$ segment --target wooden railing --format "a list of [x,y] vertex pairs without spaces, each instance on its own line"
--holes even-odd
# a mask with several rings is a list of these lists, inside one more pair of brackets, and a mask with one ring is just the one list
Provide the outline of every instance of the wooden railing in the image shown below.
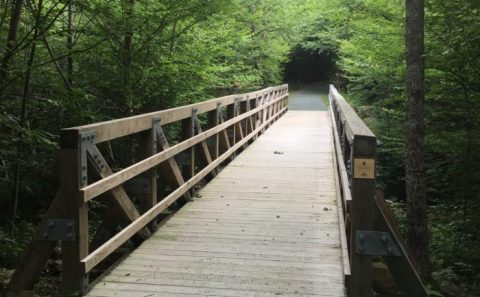
[[397,285],[410,297],[424,297],[428,295],[415,269],[404,242],[393,214],[380,191],[376,189],[376,156],[377,140],[374,134],[333,86],[330,86],[329,96],[333,138],[335,170],[338,199],[342,251],[346,287],[350,297],[373,297],[372,280],[373,282],[372,263],[373,257],[381,257],[388,267]]
[[[32,287],[37,279],[55,245],[60,241],[62,245],[63,283],[65,294],[83,294],[89,287],[89,272],[130,239],[141,241],[156,229],[156,217],[176,200],[189,201],[193,194],[193,188],[203,179],[216,173],[217,167],[245,147],[282,115],[288,109],[288,85],[283,85],[245,94],[228,96],[199,103],[141,115],[62,130],[60,159],[61,173],[61,187],[38,230],[31,246],[11,279],[9,286],[10,292],[17,294]],[[140,137],[138,144],[143,157],[140,161],[114,172],[99,148],[98,144],[134,134]],[[95,236],[89,233],[89,202],[100,201],[107,206],[103,222]],[[137,195],[139,207],[137,207],[123,186],[139,177],[143,177],[143,190]],[[181,122],[181,140],[174,144],[169,142],[164,131],[165,125]],[[173,190],[158,202],[157,183],[161,177]],[[109,228],[113,236],[106,241],[98,234]],[[115,234],[119,222],[123,222],[123,229]],[[201,120],[201,114],[206,114],[206,126]]]

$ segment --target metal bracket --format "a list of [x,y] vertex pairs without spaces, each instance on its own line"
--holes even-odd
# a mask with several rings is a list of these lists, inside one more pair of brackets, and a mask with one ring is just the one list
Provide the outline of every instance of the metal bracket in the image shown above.
[[165,134],[160,124],[160,120],[159,118],[155,118],[154,120],[155,122],[154,121],[155,132],[154,130],[155,135],[155,139],[158,139],[163,150],[169,147],[169,144]]
[[203,132],[200,121],[195,111],[192,116],[193,121],[194,133],[195,134],[199,134]]
[[175,159],[178,165],[181,166],[185,166],[190,164],[190,155],[188,152],[184,151],[179,153],[175,156]]
[[223,115],[221,106],[221,102],[217,102],[216,113],[217,111],[217,123],[215,124],[219,125],[222,121],[223,119]]
[[136,195],[152,193],[151,192],[150,178],[135,177],[125,182],[123,186],[126,192],[130,194]]
[[400,252],[388,232],[370,231],[356,231],[355,237],[355,241],[356,253],[358,254],[376,256],[401,256]]
[[43,229],[40,236],[40,240],[47,241],[75,241],[76,239],[75,224],[75,220],[65,219],[48,219],[46,224]]
[[158,131],[161,130],[161,119],[158,117],[153,117],[152,120],[152,151],[154,155],[157,151],[158,153],[157,139]]
[[240,107],[240,103],[242,99],[243,98],[235,98],[234,101],[234,116],[238,116],[239,115]]
[[192,136],[196,135],[195,130],[196,132],[197,120],[198,120],[197,115],[198,109],[196,108],[192,108],[192,115],[191,120],[192,126],[191,124],[192,130]]
[[95,131],[88,131],[79,134],[79,170],[79,183],[82,188],[88,184],[87,157],[87,153],[88,147],[94,144],[95,135]]

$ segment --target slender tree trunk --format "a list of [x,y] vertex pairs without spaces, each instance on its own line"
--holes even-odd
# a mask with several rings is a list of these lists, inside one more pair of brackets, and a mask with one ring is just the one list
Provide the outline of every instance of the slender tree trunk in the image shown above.
[[424,0],[406,0],[406,60],[407,64],[406,85],[406,98],[405,145],[406,188],[407,204],[407,242],[413,254],[419,273],[425,278],[429,278],[429,258],[428,245],[429,241],[427,221],[426,180],[426,173],[424,153],[425,134],[424,113],[424,98],[425,94],[424,77],[425,65],[424,56],[425,52],[424,45]]
[[73,0],[68,1],[67,14],[67,48],[68,52],[67,61],[67,76],[68,84],[70,88],[69,89],[73,86],[73,58],[72,54],[73,46]]
[[[24,84],[23,93],[21,104],[20,121],[20,126],[22,129],[29,126],[27,121],[28,113],[28,103],[30,98],[30,94],[31,90],[30,85],[32,69],[31,69],[34,61],[36,49],[36,43],[35,39],[38,37],[40,30],[39,26],[40,26],[41,13],[43,4],[43,0],[39,0],[37,11],[35,17],[34,40],[31,45],[27,63],[27,71],[26,71]],[[22,135],[17,145],[17,159],[15,179],[15,189],[13,210],[12,217],[12,231],[16,230],[15,229],[15,224],[17,213],[19,198],[20,186],[21,166],[25,148],[24,149],[25,143]]]
[[169,51],[169,55],[170,57],[173,53],[176,41],[175,34],[176,34],[177,20],[175,20],[173,24],[171,36]]
[[124,4],[125,18],[125,32],[122,53],[123,79],[123,87],[124,105],[128,110],[129,113],[133,112],[133,102],[131,86],[131,62],[133,35],[133,24],[132,20],[133,16],[134,0],[126,0]]
[[15,48],[17,41],[18,30],[23,4],[23,0],[16,0],[13,4],[13,6],[8,35],[5,54],[2,59],[2,62],[0,66],[0,102],[3,100],[5,88],[2,87],[6,82],[9,76],[10,69],[13,57],[13,49]]

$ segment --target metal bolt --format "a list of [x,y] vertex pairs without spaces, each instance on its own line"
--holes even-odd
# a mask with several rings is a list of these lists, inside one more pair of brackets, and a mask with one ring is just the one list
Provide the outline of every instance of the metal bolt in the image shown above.
[[82,180],[86,180],[88,178],[86,176],[82,176]]
[[96,153],[94,156],[94,159],[97,159],[98,157],[98,155]]
[[86,166],[82,166],[82,170],[86,170],[88,168]]
[[67,235],[67,239],[71,239],[69,240],[73,239],[73,234],[72,233],[68,233]]
[[392,254],[393,253],[393,249],[390,247],[388,247],[387,250],[388,254]]
[[68,228],[66,229],[72,229],[73,225],[73,224],[69,222],[69,224],[68,222],[66,227]]
[[359,236],[359,240],[360,242],[364,242],[365,238],[365,235],[362,233],[360,233]]
[[49,229],[50,228],[53,228],[54,226],[54,222],[50,221],[48,224]]
[[103,164],[99,167],[102,169],[104,169],[105,166]]
[[387,243],[387,238],[385,234],[382,234],[381,237],[381,242],[385,244]]
[[88,138],[85,137],[81,137],[81,140],[84,141]]

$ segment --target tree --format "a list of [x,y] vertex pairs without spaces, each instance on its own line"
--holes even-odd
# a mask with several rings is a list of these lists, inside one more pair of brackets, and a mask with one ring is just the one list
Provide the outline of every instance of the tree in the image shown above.
[[413,254],[420,275],[427,277],[429,273],[428,233],[427,218],[426,179],[426,173],[424,152],[425,142],[424,104],[425,90],[425,58],[424,35],[424,0],[406,0],[406,62],[407,66],[406,79],[406,99],[405,104],[406,114],[404,130],[405,144],[406,193],[407,205],[407,242]]
[[[0,70],[0,86],[3,86],[8,78],[13,56],[14,56],[15,46],[17,45],[17,41],[18,29],[20,21],[23,4],[23,0],[16,0],[13,5],[9,28],[5,54],[4,55],[1,61]],[[0,102],[2,101],[4,88],[0,88]]]

